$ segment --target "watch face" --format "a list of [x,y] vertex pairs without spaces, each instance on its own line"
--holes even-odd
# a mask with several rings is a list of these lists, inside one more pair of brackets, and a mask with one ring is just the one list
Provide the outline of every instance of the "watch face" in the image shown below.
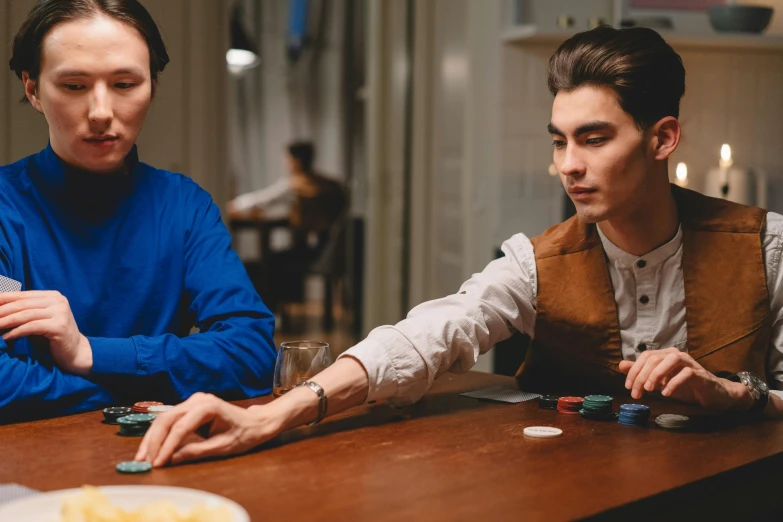
[[743,385],[745,385],[749,390],[754,399],[758,399],[762,394],[768,392],[768,388],[765,382],[753,373],[749,372],[740,372],[738,375]]

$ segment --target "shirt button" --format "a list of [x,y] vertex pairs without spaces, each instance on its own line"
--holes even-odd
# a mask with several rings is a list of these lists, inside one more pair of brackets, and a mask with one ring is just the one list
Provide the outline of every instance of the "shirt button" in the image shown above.
[[639,300],[641,304],[647,304],[649,301],[649,297],[646,295],[642,295]]
[[640,352],[644,352],[647,348],[647,345],[644,343],[642,343],[638,345],[638,349]]
[[642,269],[643,268],[646,266],[646,261],[644,260],[638,260],[636,264],[638,268]]

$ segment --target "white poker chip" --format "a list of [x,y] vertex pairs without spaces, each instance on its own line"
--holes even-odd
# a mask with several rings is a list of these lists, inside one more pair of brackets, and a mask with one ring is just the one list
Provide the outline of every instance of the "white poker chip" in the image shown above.
[[561,436],[564,432],[562,430],[557,428],[544,426],[533,426],[531,427],[526,427],[523,431],[524,435],[535,438],[552,438]]
[[161,414],[174,408],[174,405],[158,405],[156,406],[151,406],[147,408],[147,414],[151,414],[156,416]]

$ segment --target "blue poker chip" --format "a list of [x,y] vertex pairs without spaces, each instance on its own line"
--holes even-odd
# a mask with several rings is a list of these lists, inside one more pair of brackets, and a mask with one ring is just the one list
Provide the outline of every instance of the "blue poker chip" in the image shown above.
[[648,411],[650,410],[649,406],[642,404],[638,404],[631,403],[625,404],[620,405],[620,411]]
[[627,426],[645,426],[649,419],[649,413],[647,412],[630,413],[627,411],[622,411],[618,417],[618,423]]
[[649,406],[641,404],[630,403],[620,405],[620,413],[618,417],[618,423],[629,426],[643,426],[647,424],[650,416],[650,410]]
[[634,413],[629,413],[625,411],[621,411],[620,414],[621,415],[627,418],[649,418],[649,413],[638,414]]
[[622,411],[621,410],[620,415],[629,418],[649,418],[649,413],[630,413],[626,411]]

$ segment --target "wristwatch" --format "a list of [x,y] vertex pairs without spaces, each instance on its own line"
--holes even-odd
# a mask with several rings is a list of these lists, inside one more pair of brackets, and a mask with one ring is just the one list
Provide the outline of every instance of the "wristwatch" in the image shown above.
[[750,372],[744,371],[736,373],[740,382],[748,389],[754,401],[752,408],[747,413],[753,416],[760,416],[764,410],[769,400],[769,389],[766,383],[758,376]]

